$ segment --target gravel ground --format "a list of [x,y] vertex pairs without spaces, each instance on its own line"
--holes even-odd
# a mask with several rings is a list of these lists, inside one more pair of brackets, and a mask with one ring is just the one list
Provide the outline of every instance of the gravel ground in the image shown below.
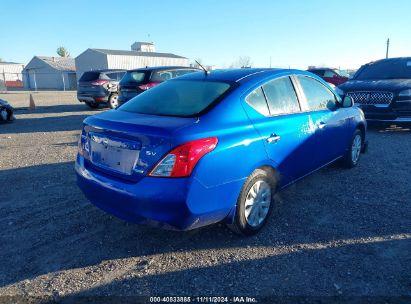
[[233,234],[221,224],[185,233],[160,230],[126,223],[99,210],[86,200],[75,184],[74,165],[79,129],[83,118],[96,112],[77,102],[73,92],[63,93],[35,93],[37,109],[32,112],[23,108],[28,106],[28,93],[0,94],[0,98],[8,100],[17,107],[15,123],[0,125],[0,219],[0,296],[43,296],[160,295],[191,295],[298,296],[347,296],[384,297],[411,296],[411,157],[411,133],[409,127],[375,126],[369,129],[370,150],[362,157],[359,166],[348,171],[335,164],[325,168],[283,191],[268,224],[258,236],[243,239]]

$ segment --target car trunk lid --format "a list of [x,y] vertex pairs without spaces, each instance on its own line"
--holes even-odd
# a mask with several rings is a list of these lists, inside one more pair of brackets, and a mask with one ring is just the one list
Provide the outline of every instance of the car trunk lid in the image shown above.
[[195,122],[195,118],[165,117],[139,114],[118,110],[114,110],[87,118],[84,123],[84,129],[82,134],[82,138],[84,149],[85,164],[89,170],[96,170],[120,178],[132,181],[137,181],[147,174],[162,157],[172,149],[172,136],[175,130],[182,128]]

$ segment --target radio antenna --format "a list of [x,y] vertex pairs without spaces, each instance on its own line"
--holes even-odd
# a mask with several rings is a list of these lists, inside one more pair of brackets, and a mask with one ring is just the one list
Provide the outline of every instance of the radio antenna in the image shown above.
[[198,65],[199,66],[202,68],[206,76],[209,74],[209,70],[208,72],[196,59],[195,61]]

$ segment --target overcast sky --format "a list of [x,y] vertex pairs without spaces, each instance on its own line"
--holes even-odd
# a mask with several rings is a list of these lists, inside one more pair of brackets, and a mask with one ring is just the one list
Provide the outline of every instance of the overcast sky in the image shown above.
[[200,58],[206,64],[227,67],[240,56],[249,56],[256,67],[269,67],[271,57],[272,66],[301,68],[305,69],[310,65],[324,65],[344,68],[358,68],[361,64],[385,57],[386,39],[391,38],[390,57],[411,56],[411,0],[382,1],[378,0],[247,0],[209,0],[205,1],[187,0],[127,1],[83,0],[57,1],[35,0],[6,0],[1,3],[0,57],[4,61],[27,63],[34,55],[55,56],[57,46],[65,46],[74,58],[88,48],[103,48],[128,50],[134,41],[153,41],[158,52],[170,52],[193,59]]

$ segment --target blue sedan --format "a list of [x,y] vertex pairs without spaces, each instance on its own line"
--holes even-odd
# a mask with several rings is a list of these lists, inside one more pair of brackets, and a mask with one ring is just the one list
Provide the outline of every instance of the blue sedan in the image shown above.
[[108,111],[85,119],[79,142],[79,150],[75,165],[79,186],[92,203],[109,213],[132,222],[180,230],[187,230],[223,221],[236,232],[245,235],[254,234],[263,227],[275,203],[274,194],[294,182],[328,164],[339,160],[348,167],[356,166],[367,145],[366,134],[366,123],[362,110],[353,106],[350,96],[343,100],[321,79],[313,74],[297,70],[271,69],[240,69],[193,73],[165,82],[133,99],[116,110]]

